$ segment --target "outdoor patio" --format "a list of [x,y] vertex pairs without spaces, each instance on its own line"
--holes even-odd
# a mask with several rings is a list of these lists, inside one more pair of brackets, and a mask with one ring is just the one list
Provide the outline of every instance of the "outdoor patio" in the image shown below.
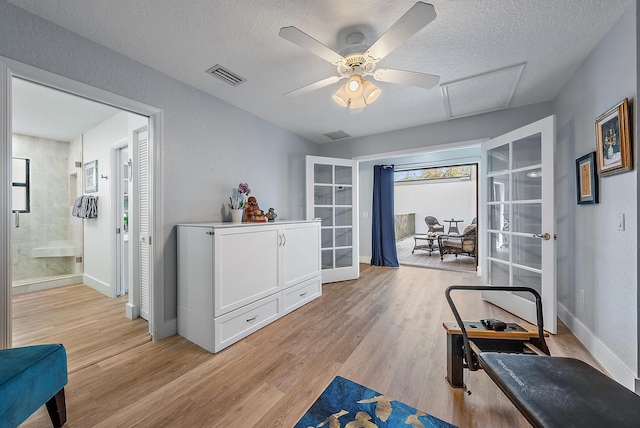
[[440,255],[437,246],[437,240],[434,244],[434,251],[430,255],[428,251],[422,250],[417,250],[412,254],[415,242],[413,236],[409,236],[396,242],[398,260],[401,265],[406,265],[448,270],[471,271],[476,271],[476,262],[474,258],[466,255],[460,255],[457,257],[451,254],[445,254],[443,260],[440,260]]

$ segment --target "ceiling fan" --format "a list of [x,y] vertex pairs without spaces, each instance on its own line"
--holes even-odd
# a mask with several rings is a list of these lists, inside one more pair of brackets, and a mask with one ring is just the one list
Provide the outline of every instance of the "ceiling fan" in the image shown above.
[[350,34],[347,38],[349,45],[339,54],[294,26],[280,28],[279,36],[307,50],[337,67],[338,75],[329,77],[284,94],[285,97],[293,97],[319,89],[347,78],[347,82],[338,89],[332,96],[335,102],[342,106],[352,109],[360,109],[375,101],[382,92],[369,80],[365,80],[364,76],[372,76],[374,80],[429,89],[439,83],[439,76],[430,74],[386,68],[375,69],[377,63],[408,39],[435,19],[436,15],[433,5],[418,1],[370,47],[363,45],[364,35],[358,32]]

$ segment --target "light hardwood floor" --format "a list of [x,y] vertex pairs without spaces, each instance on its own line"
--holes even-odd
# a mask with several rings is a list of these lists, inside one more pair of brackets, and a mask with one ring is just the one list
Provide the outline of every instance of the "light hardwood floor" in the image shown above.
[[[292,427],[336,375],[341,375],[461,427],[527,427],[528,423],[482,371],[474,372],[467,381],[473,393],[468,396],[464,391],[451,389],[445,380],[446,362],[445,334],[441,322],[454,319],[444,298],[444,289],[450,284],[476,284],[480,281],[475,274],[410,267],[392,269],[362,265],[359,280],[323,285],[323,296],[215,355],[178,336],[155,342],[145,343],[70,373],[67,389],[68,427]],[[494,316],[513,322],[514,317],[481,300],[477,291],[454,295],[458,308],[466,320]],[[561,323],[559,333],[548,341],[552,354],[576,357],[596,365],[586,350]],[[23,427],[44,427],[51,426],[44,408],[24,423]]]
[[142,317],[132,321],[125,317],[125,307],[128,297],[124,296],[112,299],[83,284],[77,284],[53,289],[17,295],[12,298],[13,346],[22,346],[41,343],[63,343],[67,351],[68,359],[68,371],[72,373],[107,358],[150,341],[148,331],[148,324]]

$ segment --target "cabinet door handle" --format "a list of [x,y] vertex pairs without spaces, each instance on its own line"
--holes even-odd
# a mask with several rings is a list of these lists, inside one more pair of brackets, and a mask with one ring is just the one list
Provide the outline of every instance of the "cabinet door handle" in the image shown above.
[[287,242],[286,237],[286,236],[284,233],[282,236],[284,241],[282,245],[285,246],[286,244],[286,240]]
[[255,315],[255,316],[251,318],[246,320],[246,322],[250,322],[248,323],[255,321],[257,319],[258,315]]
[[305,293],[301,293],[300,296],[301,297],[303,297],[307,295],[307,292],[303,292]]

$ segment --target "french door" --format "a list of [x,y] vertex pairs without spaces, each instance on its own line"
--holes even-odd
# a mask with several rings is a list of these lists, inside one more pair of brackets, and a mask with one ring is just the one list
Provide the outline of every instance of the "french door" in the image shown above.
[[353,160],[312,156],[306,156],[306,181],[307,219],[321,218],[321,254],[322,282],[324,283],[355,279],[359,276],[358,177],[358,162]]
[[[481,232],[484,238],[483,281],[486,285],[515,286],[526,286],[534,289],[541,295],[545,330],[556,334],[557,324],[557,299],[555,243],[554,178],[555,116],[551,116],[485,142],[482,146],[483,210]],[[532,323],[536,322],[534,298],[530,293],[497,292],[483,292],[483,298]]]

